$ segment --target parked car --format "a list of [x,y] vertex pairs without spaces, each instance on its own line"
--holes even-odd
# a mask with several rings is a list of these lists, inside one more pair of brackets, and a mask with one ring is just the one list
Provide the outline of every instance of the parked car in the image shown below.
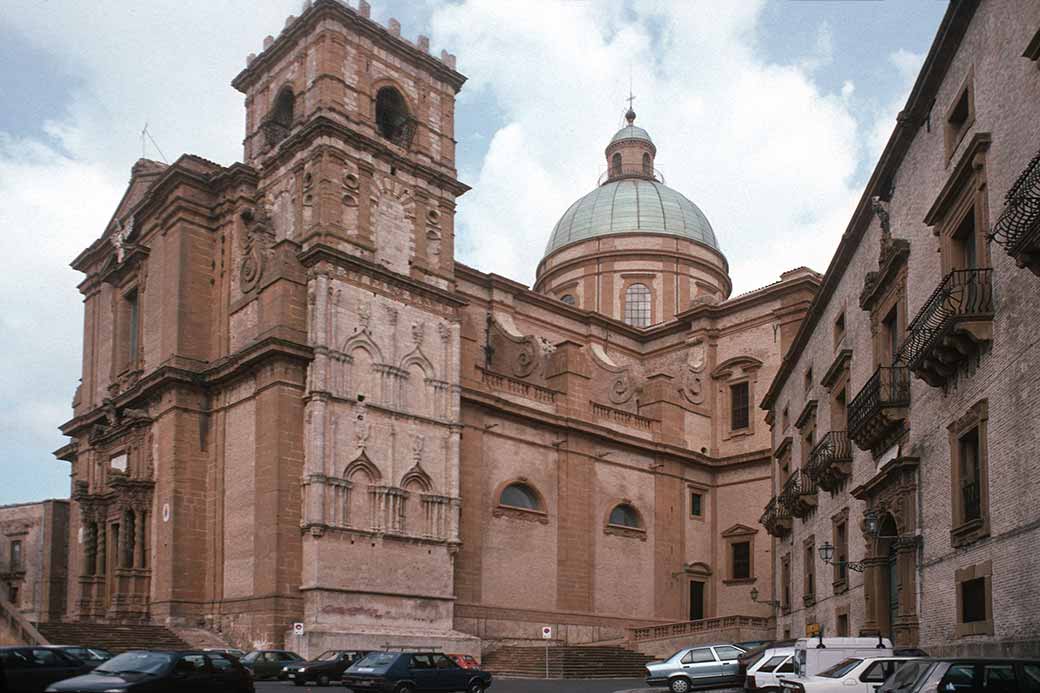
[[850,657],[864,658],[888,656],[893,656],[892,643],[889,639],[865,637],[817,637],[798,639],[795,644],[794,673],[783,678],[795,679],[813,676],[829,668]]
[[780,681],[780,676],[794,673],[794,646],[769,648],[763,650],[758,657],[754,659],[746,669],[744,688],[749,691],[761,691],[767,693],[776,693],[781,690]]
[[137,691],[152,693],[179,693],[183,691],[204,691],[236,693],[254,693],[253,676],[234,658],[218,652],[186,651],[149,651],[139,650],[122,653],[102,664],[89,673],[55,683],[45,690],[49,693],[111,693],[115,691],[130,693]]
[[756,664],[763,663],[763,658],[775,656],[775,650],[786,648],[792,651],[797,640],[788,640],[772,641],[766,645],[760,646],[749,650],[739,657],[740,672],[742,679],[746,678],[748,671],[753,668]]
[[246,652],[240,649],[234,648],[204,648],[203,652],[214,652],[231,655],[240,660],[240,659],[246,655]]
[[314,659],[301,662],[290,663],[284,666],[279,676],[281,680],[290,680],[300,687],[312,681],[323,687],[334,681],[338,681],[345,670],[354,662],[365,656],[368,652],[348,650],[330,650],[323,653]]
[[1040,689],[1040,659],[1026,659],[971,657],[957,658],[939,658],[917,659],[907,663],[892,677],[879,688],[879,693],[991,693],[1029,693]]
[[479,669],[479,664],[475,658],[470,655],[456,654],[448,654],[448,656],[462,668],[467,669]]
[[49,648],[59,650],[83,662],[92,666],[96,666],[110,659],[114,656],[111,652],[105,649],[97,647],[73,646],[61,645],[53,645]]
[[814,676],[800,678],[796,680],[785,678],[781,679],[781,685],[785,693],[875,693],[885,682],[905,664],[916,660],[904,657],[883,657],[861,658],[854,657],[845,659]]
[[239,660],[253,675],[255,679],[278,678],[284,667],[291,663],[302,662],[303,658],[294,652],[282,650],[253,650]]
[[464,691],[468,693],[480,693],[491,686],[492,675],[479,669],[463,669],[445,654],[430,652],[387,652],[372,652],[349,667],[342,677],[342,683],[349,690],[358,693],[377,691],[384,693],[412,693],[429,690],[444,691]]
[[24,646],[0,647],[0,663],[4,672],[8,691],[12,693],[31,693],[42,692],[52,683],[90,671],[94,667],[66,654],[57,648],[42,646],[34,647]]
[[646,665],[647,673],[646,681],[648,686],[667,686],[672,693],[685,693],[695,689],[723,687],[742,684],[738,659],[745,651],[731,644],[697,645],[680,650],[664,661],[652,662]]

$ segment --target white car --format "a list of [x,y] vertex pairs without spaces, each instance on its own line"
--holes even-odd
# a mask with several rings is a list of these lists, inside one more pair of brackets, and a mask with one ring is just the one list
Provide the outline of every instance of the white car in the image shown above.
[[760,691],[764,693],[778,693],[780,689],[780,677],[785,674],[789,675],[794,673],[794,646],[772,648],[765,650],[757,660],[747,668],[744,688],[748,691]]
[[865,658],[855,657],[847,658],[814,676],[798,677],[782,677],[780,681],[783,693],[875,693],[889,677],[897,671],[904,663],[919,658],[886,656]]

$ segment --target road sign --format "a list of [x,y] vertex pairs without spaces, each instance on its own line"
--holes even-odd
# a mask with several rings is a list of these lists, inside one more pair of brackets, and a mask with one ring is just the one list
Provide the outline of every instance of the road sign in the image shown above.
[[821,630],[820,624],[816,623],[810,623],[805,625],[805,633],[806,637],[814,637],[819,635]]
[[301,622],[293,622],[293,635],[300,636],[304,635],[304,624]]
[[547,639],[547,640],[552,638],[552,626],[546,626],[542,628],[542,635],[543,639]]

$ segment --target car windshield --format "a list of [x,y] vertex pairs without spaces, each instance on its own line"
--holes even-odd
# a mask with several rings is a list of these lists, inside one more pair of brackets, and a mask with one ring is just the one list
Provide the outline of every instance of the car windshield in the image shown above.
[[330,661],[334,660],[338,657],[340,653],[336,651],[325,651],[314,660],[317,661]]
[[857,658],[848,658],[829,668],[821,672],[819,676],[827,678],[841,678],[847,674],[864,660]]
[[245,655],[241,660],[243,663],[250,664],[256,661],[260,654],[260,651],[252,651]]
[[904,663],[884,686],[885,690],[899,690],[911,688],[929,667],[929,663],[924,661],[913,661],[911,660]]
[[158,674],[166,670],[173,662],[174,656],[166,653],[135,651],[117,655],[97,668],[95,672],[116,674],[125,673]]
[[381,671],[387,669],[391,666],[398,656],[396,653],[382,652],[378,653],[372,653],[367,655],[362,659],[354,663],[349,669],[353,671],[361,671],[366,670]]

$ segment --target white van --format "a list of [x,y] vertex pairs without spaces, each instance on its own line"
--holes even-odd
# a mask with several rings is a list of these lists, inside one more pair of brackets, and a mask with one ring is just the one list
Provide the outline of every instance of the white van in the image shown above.
[[781,676],[781,679],[794,679],[813,676],[848,658],[855,657],[863,658],[887,656],[893,656],[892,642],[888,638],[866,637],[816,637],[798,639],[794,648],[794,675]]

